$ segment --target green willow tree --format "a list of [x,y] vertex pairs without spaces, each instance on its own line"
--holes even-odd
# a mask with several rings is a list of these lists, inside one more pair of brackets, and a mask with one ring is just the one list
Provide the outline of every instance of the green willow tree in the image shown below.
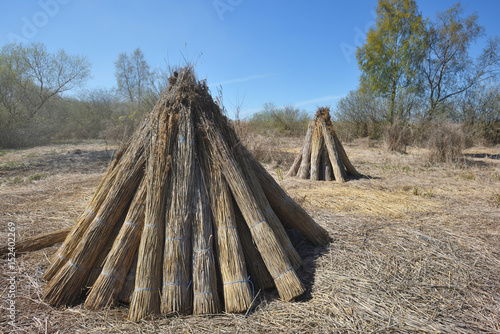
[[419,12],[415,0],[378,0],[376,25],[368,31],[366,43],[358,48],[356,55],[361,72],[360,87],[362,91],[389,99],[389,106],[386,118],[388,122],[392,124],[398,119],[402,120],[406,118],[404,106],[398,106],[397,101],[400,94],[414,94],[420,89],[419,74],[426,47],[426,23]]

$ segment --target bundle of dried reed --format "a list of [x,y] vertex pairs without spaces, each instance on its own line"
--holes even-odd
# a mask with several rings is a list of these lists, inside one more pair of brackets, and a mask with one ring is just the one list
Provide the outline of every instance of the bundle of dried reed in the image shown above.
[[344,182],[348,175],[356,177],[360,176],[350,161],[342,145],[336,135],[331,120],[328,107],[319,107],[314,120],[310,123],[303,146],[288,173],[289,176],[296,176],[303,179],[320,180],[330,180],[334,179],[340,182]]
[[160,269],[163,263],[163,251],[165,236],[165,202],[167,189],[166,185],[170,169],[171,155],[174,136],[172,136],[177,120],[176,114],[165,108],[159,117],[158,129],[153,129],[149,158],[145,177],[147,186],[146,193],[144,225],[139,246],[138,259],[136,273],[135,288],[130,304],[129,319],[138,320],[150,314],[160,313],[162,278],[162,273]]
[[246,268],[245,258],[238,231],[231,193],[221,171],[214,162],[210,160],[202,139],[199,139],[201,148],[200,152],[200,156],[207,180],[207,182],[213,218],[216,252],[222,283],[222,295],[226,312],[237,313],[243,312],[249,309],[252,303],[252,293],[250,285],[249,278]]
[[195,169],[195,174],[193,186],[194,193],[193,200],[193,209],[194,215],[192,223],[193,267],[192,274],[193,296],[193,314],[214,314],[220,312],[220,302],[217,287],[217,283],[214,254],[214,244],[212,226],[212,219],[208,197],[204,179],[199,164]]
[[183,107],[180,116],[178,133],[175,144],[172,168],[172,176],[170,184],[168,199],[165,205],[169,210],[166,217],[167,224],[165,231],[163,270],[163,279],[161,312],[165,314],[173,313],[190,314],[192,310],[192,290],[190,286],[192,274],[191,266],[192,257],[191,222],[193,218],[191,211],[192,189],[193,185],[195,148],[194,139],[194,129],[191,116],[188,110]]
[[[38,235],[24,238],[16,241],[16,245],[15,250],[16,254],[20,254],[34,251],[42,249],[64,241],[68,234],[71,232],[72,228],[64,228],[66,229],[59,230]],[[5,257],[9,253],[9,249],[8,245],[0,246],[0,257]]]
[[142,230],[144,223],[144,211],[147,185],[144,178],[128,210],[127,215],[111,250],[107,256],[104,266],[96,282],[92,285],[92,289],[85,302],[85,306],[90,309],[98,309],[112,304],[117,298],[126,280],[127,275],[135,259],[139,245]]
[[252,235],[243,215],[239,209],[235,200],[233,198],[233,206],[235,210],[235,217],[238,234],[240,238],[249,276],[248,279],[256,289],[266,289],[274,287],[274,282],[256,246],[252,241]]
[[135,281],[137,266],[138,259],[138,255],[136,252],[134,259],[126,276],[122,287],[116,300],[122,302],[129,303],[132,297],[134,291],[135,285]]

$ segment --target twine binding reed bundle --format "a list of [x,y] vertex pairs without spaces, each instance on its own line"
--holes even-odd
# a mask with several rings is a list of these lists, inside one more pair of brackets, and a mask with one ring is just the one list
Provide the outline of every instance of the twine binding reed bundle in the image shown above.
[[281,298],[289,302],[306,290],[295,272],[302,262],[285,231],[284,225],[300,230],[313,244],[326,244],[329,236],[303,209],[290,199],[274,180],[240,143],[227,119],[212,99],[205,82],[196,79],[192,68],[187,67],[171,73],[168,87],[153,110],[127,144],[116,155],[87,208],[64,241],[45,276],[48,282],[42,297],[52,305],[72,304],[79,300],[86,288],[91,288],[85,299],[85,308],[98,309],[120,301],[130,302],[129,319],[136,321],[155,314],[212,314],[222,312],[246,312],[251,308],[254,296],[254,286],[261,289],[276,287]]

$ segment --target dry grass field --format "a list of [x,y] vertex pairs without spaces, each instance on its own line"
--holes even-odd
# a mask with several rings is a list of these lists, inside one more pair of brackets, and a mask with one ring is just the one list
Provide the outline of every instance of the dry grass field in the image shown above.
[[[298,273],[308,289],[306,293],[293,303],[281,302],[274,291],[255,291],[256,304],[248,316],[231,314],[201,316],[155,317],[136,323],[126,320],[128,308],[122,305],[97,312],[84,309],[81,305],[53,308],[39,298],[45,283],[41,277],[58,246],[16,256],[15,270],[16,302],[15,328],[9,324],[8,299],[11,272],[6,259],[0,259],[0,333],[7,333],[337,333],[411,332],[440,333],[500,333],[500,158],[500,147],[490,148],[476,147],[466,150],[463,163],[454,165],[428,164],[426,150],[409,147],[408,154],[389,153],[377,142],[359,141],[345,146],[352,163],[365,177],[343,183],[303,180],[286,177],[287,168],[300,148],[302,141],[279,139],[280,154],[268,154],[277,161],[266,164],[267,168],[292,197],[304,207],[330,233],[331,241],[326,247],[315,248],[296,232],[289,231],[293,242],[305,263]],[[85,207],[106,168],[115,148],[95,142],[75,145],[58,145],[21,150],[0,152],[0,242],[7,244],[9,222],[15,223],[17,241],[27,237],[72,226]]]

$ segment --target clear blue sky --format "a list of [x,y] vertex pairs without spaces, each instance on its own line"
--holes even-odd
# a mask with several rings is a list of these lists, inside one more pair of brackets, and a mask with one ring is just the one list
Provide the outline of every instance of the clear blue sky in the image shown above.
[[[92,77],[86,88],[110,88],[115,86],[114,63],[120,52],[131,52],[138,47],[143,51],[149,64],[153,67],[168,63],[175,65],[183,63],[183,57],[198,62],[197,71],[199,77],[207,79],[214,96],[218,85],[222,85],[225,104],[231,115],[234,104],[242,103],[242,116],[248,116],[261,109],[264,102],[273,102],[278,105],[294,105],[311,113],[320,105],[335,105],[338,99],[357,87],[359,72],[354,54],[355,47],[364,41],[364,33],[374,21],[374,11],[377,1],[307,1],[193,0],[141,1],[119,0],[68,0],[12,1],[2,0],[0,4],[0,46],[20,38],[28,42],[43,42],[51,52],[63,48],[69,53],[87,56],[92,64]],[[480,23],[485,26],[488,35],[500,35],[500,0],[468,0],[462,2],[468,14],[477,10]],[[436,12],[447,9],[457,1],[443,0],[419,0],[417,4],[425,17],[434,17]]]

